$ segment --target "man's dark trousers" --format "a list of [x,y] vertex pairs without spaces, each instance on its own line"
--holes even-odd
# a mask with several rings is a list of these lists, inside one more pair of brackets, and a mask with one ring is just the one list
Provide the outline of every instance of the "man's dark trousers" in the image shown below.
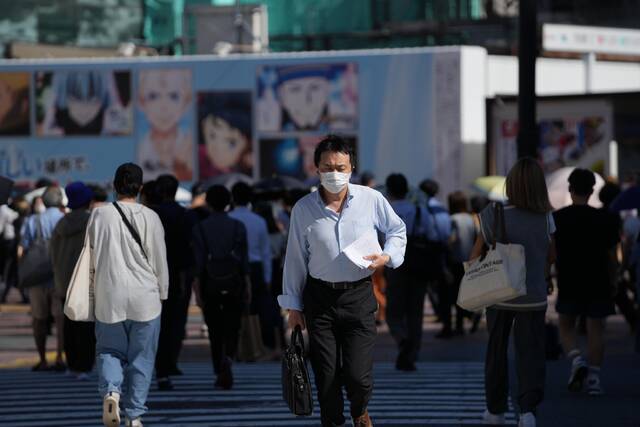
[[377,309],[377,302],[373,293],[371,281],[365,281],[352,289],[342,290],[335,290],[326,285],[310,278],[304,290],[304,314],[310,338],[310,357],[315,379],[323,426],[339,426],[345,423],[342,385],[346,388],[348,398],[351,404],[351,417],[357,417],[365,413],[373,388],[373,352],[376,336],[375,313]]
[[418,358],[422,338],[424,311],[424,303],[426,292],[426,281],[411,274],[404,265],[396,269],[387,269],[386,274],[388,281],[386,292],[387,301],[386,320],[391,334],[399,347],[398,362],[412,364],[416,362]]
[[203,291],[203,305],[202,309],[204,319],[209,331],[209,339],[213,365],[215,374],[220,374],[222,370],[225,358],[234,359],[236,355],[238,343],[241,320],[241,315],[244,309],[244,305],[239,295],[221,295],[214,292],[209,292]]
[[[185,281],[185,274],[181,272],[170,274],[169,294],[167,300],[162,302],[161,327],[156,358],[156,374],[157,378],[166,378],[177,368],[177,364],[185,335],[186,312],[185,309],[185,299],[190,297],[191,293],[187,288]],[[186,307],[188,311],[188,300]]]

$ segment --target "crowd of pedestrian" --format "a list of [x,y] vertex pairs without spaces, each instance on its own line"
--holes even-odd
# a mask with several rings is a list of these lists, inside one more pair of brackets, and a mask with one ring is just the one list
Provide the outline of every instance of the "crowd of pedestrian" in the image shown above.
[[[344,425],[342,386],[346,389],[355,426],[373,425],[366,408],[373,389],[372,354],[377,328],[384,320],[397,346],[396,370],[410,372],[418,370],[427,299],[435,318],[442,326],[435,338],[446,340],[478,331],[482,315],[466,311],[456,304],[467,261],[482,256],[496,236],[494,204],[482,195],[469,198],[462,190],[440,196],[438,183],[427,178],[414,189],[403,174],[393,173],[377,188],[372,174],[363,174],[359,185],[352,176],[356,163],[354,150],[339,136],[328,136],[318,145],[314,157],[320,180],[318,191],[285,191],[275,200],[262,197],[243,181],[230,186],[194,183],[189,207],[176,202],[179,180],[170,174],[145,182],[140,167],[131,163],[120,166],[114,176],[115,201],[108,204],[106,190],[75,181],[62,189],[52,183],[30,204],[22,197],[0,208],[0,229],[5,300],[11,287],[19,287],[22,302],[30,302],[34,337],[39,358],[34,371],[55,369],[85,381],[96,364],[104,405],[103,420],[106,426],[120,425],[120,406],[126,416],[126,425],[139,426],[154,373],[159,391],[174,390],[172,377],[183,374],[178,366],[192,300],[200,307],[207,328],[215,379],[212,386],[225,391],[234,387],[232,363],[237,360],[277,360],[282,355],[287,327],[309,329],[310,353],[323,425]],[[638,325],[637,284],[640,265],[640,221],[634,213],[616,213],[609,209],[621,188],[611,181],[599,193],[603,209],[588,206],[595,184],[594,172],[576,168],[567,182],[573,205],[553,212],[542,170],[534,159],[521,159],[507,175],[504,220],[508,242],[524,246],[526,257],[526,295],[487,308],[486,321],[489,334],[485,364],[486,424],[504,424],[508,403],[508,345],[512,330],[515,349],[520,426],[535,426],[536,410],[544,398],[547,296],[555,293],[561,346],[571,363],[567,389],[599,396],[603,391],[600,374],[604,354],[605,318],[619,310],[635,332]],[[90,247],[95,304],[95,322],[76,322],[62,314],[67,290],[82,249]],[[364,254],[369,266],[362,269],[342,253],[345,247],[371,232],[379,241],[381,252]],[[46,247],[50,269],[33,282],[20,272],[36,259],[41,247]],[[53,322],[57,337],[55,365],[49,367],[45,349]],[[243,346],[259,346],[257,356],[239,356]],[[581,324],[586,327],[587,344],[584,356],[580,341]]]

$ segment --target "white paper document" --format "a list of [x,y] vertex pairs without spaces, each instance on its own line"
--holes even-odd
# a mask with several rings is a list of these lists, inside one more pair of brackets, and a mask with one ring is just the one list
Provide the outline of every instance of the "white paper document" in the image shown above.
[[372,261],[363,259],[366,256],[377,254],[382,254],[382,249],[378,241],[377,234],[373,232],[365,234],[352,243],[343,250],[344,254],[356,265],[362,269],[368,268]]

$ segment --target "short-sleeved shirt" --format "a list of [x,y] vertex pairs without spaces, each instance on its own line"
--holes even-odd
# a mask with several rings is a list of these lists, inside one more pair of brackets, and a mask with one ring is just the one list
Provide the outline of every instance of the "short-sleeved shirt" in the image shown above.
[[[525,249],[526,279],[526,285],[527,291],[526,295],[495,305],[496,308],[522,311],[545,310],[547,305],[547,284],[545,276],[545,271],[551,239],[551,235],[556,231],[552,213],[539,213],[522,209],[507,204],[504,209],[506,230],[506,242],[523,245]],[[490,204],[480,214],[481,229],[484,239],[487,244],[493,240],[494,214],[494,205]]]
[[586,205],[573,205],[555,212],[554,217],[557,228],[556,237],[558,285],[559,299],[574,301],[588,301],[610,299],[611,289],[609,274],[610,251],[614,248],[619,239],[619,235],[607,213]]

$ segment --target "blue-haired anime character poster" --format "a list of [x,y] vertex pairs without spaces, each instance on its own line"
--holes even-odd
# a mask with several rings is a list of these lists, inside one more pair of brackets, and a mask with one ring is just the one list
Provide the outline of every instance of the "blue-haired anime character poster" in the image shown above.
[[218,175],[230,173],[239,173],[252,176],[253,172],[252,121],[252,97],[251,92],[228,91],[230,92],[199,92],[197,101],[199,178],[203,180]]
[[[317,145],[324,136],[318,135],[299,135],[294,137],[272,138],[261,139],[259,142],[260,146],[260,174],[262,178],[278,175],[291,176],[299,179],[309,184],[315,184],[317,181],[317,168],[314,161],[314,153]],[[357,140],[356,136],[351,136],[343,135],[344,139],[353,146],[356,156],[358,151]]]
[[131,101],[131,76],[129,71],[94,70],[71,70],[69,71],[41,72],[36,74],[36,134],[42,136],[107,135],[131,135],[133,121]]
[[258,69],[257,84],[257,130],[261,132],[321,131],[352,130],[356,129],[358,124],[358,83],[357,67],[355,63],[341,63],[339,64],[304,64],[285,66],[263,66]]

